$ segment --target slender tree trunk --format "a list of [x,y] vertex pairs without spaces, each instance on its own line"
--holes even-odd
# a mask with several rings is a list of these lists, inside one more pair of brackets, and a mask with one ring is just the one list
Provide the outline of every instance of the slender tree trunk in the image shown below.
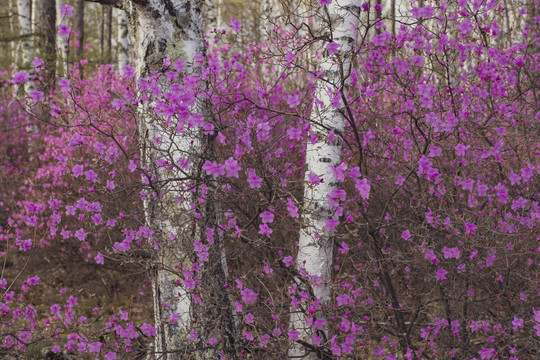
[[129,47],[129,37],[128,18],[126,12],[122,10],[115,9],[117,22],[117,40],[118,68],[121,69],[130,64]]
[[[9,14],[10,36],[14,36],[16,31],[15,28],[15,21],[16,7],[15,0],[9,0]],[[9,47],[11,62],[17,63],[16,52],[17,54],[16,47],[16,42],[13,41],[9,43]]]
[[82,57],[84,50],[84,0],[76,0],[75,5],[75,11],[76,21],[75,25],[76,41],[75,54],[77,59],[80,59]]
[[105,30],[105,5],[102,5],[100,9],[99,35],[100,43],[99,50],[100,58],[101,62],[103,62],[104,56]]
[[[63,76],[67,76],[69,71],[69,65],[68,61],[69,53],[69,44],[68,39],[62,36],[57,35],[57,46],[59,50],[57,55],[59,55],[57,58],[57,77]],[[69,17],[62,18],[61,8],[64,4],[64,0],[56,0],[56,17],[57,19],[56,30],[60,24],[66,25],[69,21]]]
[[396,33],[396,0],[391,0],[391,19],[392,23],[391,24],[392,33],[395,37]]
[[46,71],[45,76],[46,80],[46,92],[50,91],[50,89],[54,87],[56,72],[56,60],[57,52],[56,39],[57,35],[56,26],[56,7],[55,0],[43,0],[43,12],[41,16],[43,20],[42,25],[42,32],[44,40],[43,52],[42,56],[45,62]]
[[104,6],[104,30],[103,28],[104,34],[104,54],[103,59],[105,63],[111,63],[112,59],[112,6]]
[[[325,309],[331,297],[331,271],[334,237],[327,224],[328,221],[336,221],[335,208],[328,203],[328,197],[339,184],[331,168],[339,166],[341,159],[342,140],[341,136],[347,119],[343,116],[343,104],[336,108],[333,99],[345,87],[344,80],[349,69],[351,48],[355,41],[353,27],[356,23],[358,8],[358,2],[354,0],[341,0],[338,6],[334,0],[327,8],[327,29],[332,29],[332,38],[340,47],[338,53],[326,56],[321,65],[324,81],[319,81],[315,94],[320,103],[314,102],[311,118],[312,118],[311,129],[316,133],[318,140],[314,143],[307,141],[306,160],[307,167],[305,175],[306,182],[310,180],[310,174],[314,173],[325,180],[315,185],[306,187],[304,193],[304,213],[303,218],[305,226],[300,231],[297,265],[298,270],[304,270],[312,281],[310,288],[315,298]],[[300,308],[291,310],[290,327],[300,333],[300,340],[313,345],[313,337],[317,336],[306,323],[306,312]],[[296,342],[289,351],[290,358],[317,359],[317,354]],[[327,91],[329,84],[332,84],[332,94]],[[300,282],[300,288],[306,289],[306,285]],[[324,318],[320,311],[315,317]],[[318,336],[324,341],[324,336]]]
[[[18,64],[18,68],[28,71],[32,74],[34,73],[33,68],[31,63],[33,59],[34,51],[34,43],[32,37],[31,14],[31,0],[17,0],[17,5],[19,28],[20,33],[26,37],[20,42],[18,49],[18,56],[21,60]],[[25,91],[28,92],[34,89],[34,85],[33,81],[30,81],[25,84]]]

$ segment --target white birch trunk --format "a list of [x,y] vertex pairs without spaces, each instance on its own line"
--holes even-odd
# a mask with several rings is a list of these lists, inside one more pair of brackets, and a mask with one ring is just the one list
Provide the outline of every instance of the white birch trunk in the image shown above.
[[[24,39],[20,43],[18,49],[18,56],[20,59],[19,68],[29,72],[32,76],[34,72],[32,68],[33,52],[33,48],[32,29],[30,8],[31,10],[31,0],[17,0],[17,6],[20,34],[25,35]],[[27,93],[34,89],[34,82],[31,80],[26,83],[24,88]]]
[[113,9],[116,13],[117,25],[117,43],[118,65],[118,69],[121,69],[126,66],[130,64],[129,47],[129,35],[128,20],[126,12],[122,10],[118,9]]
[[[58,49],[57,58],[57,77],[60,78],[61,76],[68,77],[69,67],[68,61],[69,53],[69,43],[67,38],[66,38],[57,34],[57,45]],[[63,18],[61,12],[61,8],[64,4],[64,0],[56,0],[56,30],[57,31],[59,25],[67,25],[70,19],[66,17]]]
[[[141,104],[138,125],[141,138],[143,166],[158,177],[153,181],[153,190],[149,191],[144,206],[147,221],[160,245],[156,272],[153,282],[155,321],[158,330],[155,342],[155,352],[160,358],[171,359],[181,358],[180,351],[185,351],[194,342],[187,339],[190,331],[195,330],[203,344],[211,337],[220,338],[223,334],[213,333],[208,329],[217,329],[221,332],[232,331],[231,312],[221,309],[229,300],[223,292],[226,263],[222,247],[216,247],[215,255],[216,261],[212,264],[212,254],[208,263],[212,273],[205,268],[199,274],[202,284],[195,291],[208,293],[211,302],[209,306],[204,297],[201,305],[194,304],[191,292],[183,286],[182,268],[192,266],[193,241],[202,241],[204,228],[195,221],[190,203],[196,203],[201,190],[190,180],[169,180],[190,177],[205,177],[198,173],[202,159],[203,137],[201,129],[188,128],[178,135],[175,122],[185,121],[186,114],[172,121],[170,126],[164,125],[165,121],[153,111],[153,103]],[[152,72],[163,73],[163,58],[170,58],[173,65],[179,58],[187,63],[187,73],[194,72],[192,65],[197,54],[205,54],[206,46],[204,38],[203,0],[150,0],[133,6],[135,11],[131,15],[134,30],[137,65],[136,70],[138,78],[150,76]],[[206,223],[214,224],[218,221],[216,200],[208,199],[201,212],[205,217]],[[156,160],[165,159],[171,164],[177,165],[180,158],[188,158],[191,164],[189,169],[183,170],[176,166],[167,170],[156,167]],[[206,115],[205,103],[198,99],[190,112]],[[201,351],[202,358],[213,358],[218,356],[212,349]],[[231,345],[223,341],[214,348],[222,352]],[[174,312],[180,316],[175,325],[169,321]],[[207,139],[206,148],[210,147]]]
[[[336,167],[340,164],[342,145],[341,135],[345,127],[346,120],[337,108],[332,107],[332,99],[335,95],[328,92],[329,83],[333,85],[331,90],[336,91],[344,85],[341,73],[349,71],[350,59],[350,50],[355,43],[354,30],[357,20],[358,2],[354,0],[341,0],[338,5],[336,0],[327,6],[327,18],[331,25],[333,41],[340,45],[339,53],[325,56],[321,65],[325,81],[318,81],[315,96],[323,105],[313,104],[311,129],[317,134],[318,140],[313,144],[308,140],[306,152],[306,165],[305,182],[309,183],[309,174],[314,173],[325,181],[313,186],[306,185],[304,193],[304,211],[303,220],[305,227],[300,231],[297,261],[297,268],[305,270],[310,278],[315,279],[310,285],[315,298],[321,301],[322,306],[326,307],[331,297],[331,269],[333,253],[333,232],[326,230],[326,221],[335,217],[334,210],[328,203],[327,197],[338,185],[338,180],[334,177],[331,166]],[[290,328],[300,332],[300,340],[313,345],[313,332],[306,324],[306,313],[299,308],[297,310],[291,309]],[[290,358],[317,359],[317,354],[301,344],[295,343],[289,351]],[[335,138],[332,142],[328,140],[329,134],[333,129]]]

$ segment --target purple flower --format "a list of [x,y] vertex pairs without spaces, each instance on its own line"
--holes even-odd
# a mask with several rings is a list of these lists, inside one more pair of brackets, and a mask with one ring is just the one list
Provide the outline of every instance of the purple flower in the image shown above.
[[274,220],[274,214],[268,211],[266,211],[262,213],[261,212],[260,216],[262,220],[263,223],[272,223]]
[[151,325],[147,323],[144,323],[140,328],[144,335],[149,336],[149,337],[156,336],[157,329]]
[[412,242],[411,237],[410,231],[409,230],[405,230],[405,232],[404,230],[401,236],[401,238],[407,241]]
[[84,230],[84,229],[81,228],[75,232],[75,237],[81,242],[85,240],[87,235]]
[[226,174],[227,177],[233,177],[238,178],[239,174],[238,173],[241,168],[237,160],[235,160],[231,157],[226,160],[225,159],[224,167]]
[[242,301],[246,304],[253,304],[256,300],[258,296],[259,295],[250,289],[246,288],[241,291]]
[[242,24],[236,20],[232,17],[231,16],[230,22],[230,26],[233,31],[238,32],[241,30],[242,26]]
[[104,259],[102,254],[100,253],[99,253],[94,257],[94,261],[95,260],[97,264],[99,264],[103,265],[104,263]]
[[333,54],[338,52],[341,45],[337,43],[333,42],[329,42],[326,47],[329,55]]
[[319,0],[320,5],[323,6],[328,5],[332,3],[332,0]]
[[474,235],[476,233],[477,225],[467,222],[465,225],[465,232]]
[[247,180],[250,185],[251,188],[260,188],[261,186],[262,178],[258,177],[254,169],[248,169],[247,172],[248,176]]
[[292,256],[288,256],[284,258],[283,261],[287,268],[288,267],[289,267],[294,264],[294,258],[293,260]]
[[44,93],[40,91],[36,90],[32,90],[29,95],[32,100],[32,103],[36,103],[40,102],[44,100]]
[[12,84],[25,83],[29,81],[29,74],[25,71],[18,71],[13,74],[13,77],[11,81]]
[[445,269],[441,268],[437,270],[437,274],[436,276],[437,280],[438,280],[445,282],[449,280],[446,278],[446,274],[448,273]]
[[61,12],[61,16],[62,18],[66,17],[69,18],[73,17],[73,6],[67,4],[60,7]]
[[58,34],[63,37],[65,38],[69,38],[71,30],[71,27],[66,25],[59,25],[58,28]]
[[325,223],[325,228],[329,231],[335,231],[337,226],[341,223],[340,222],[338,219],[327,219]]

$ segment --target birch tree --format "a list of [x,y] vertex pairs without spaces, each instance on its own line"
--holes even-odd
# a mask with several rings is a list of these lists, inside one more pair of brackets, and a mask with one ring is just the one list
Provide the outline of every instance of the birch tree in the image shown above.
[[[153,230],[155,245],[160,249],[155,252],[153,286],[155,322],[157,330],[154,352],[166,358],[177,358],[185,352],[200,352],[203,358],[215,357],[218,351],[225,354],[234,351],[232,312],[228,298],[224,291],[226,268],[222,244],[208,247],[208,260],[194,266],[194,244],[202,244],[210,229],[217,232],[218,212],[219,206],[211,191],[212,181],[200,171],[205,159],[213,159],[213,134],[203,134],[202,127],[187,125],[199,121],[209,114],[207,105],[201,95],[194,99],[193,105],[177,107],[173,120],[164,120],[163,115],[155,111],[156,100],[140,102],[138,123],[143,171],[149,185],[146,189],[144,208],[147,226]],[[156,0],[124,2],[104,0],[98,2],[123,8],[128,11],[132,31],[135,35],[136,75],[141,84],[156,84],[164,92],[168,91],[167,83],[159,74],[165,72],[164,59],[175,65],[179,61],[186,66],[184,76],[196,77],[196,55],[204,59],[205,52],[203,0],[179,1]],[[195,295],[184,283],[189,276],[201,282]],[[214,342],[220,342],[214,347],[207,347]],[[183,167],[178,164],[183,162],[190,165]],[[186,91],[197,91],[188,87]],[[165,161],[169,166],[161,166]]]
[[[20,62],[17,67],[27,70],[31,69],[31,64],[33,53],[33,40],[31,36],[32,31],[31,20],[31,0],[17,0],[17,6],[19,26],[19,31],[24,36],[18,47],[17,53]],[[24,88],[28,91],[33,87],[32,82],[28,82]]]
[[[58,50],[57,59],[57,64],[56,68],[57,72],[57,76],[63,75],[67,76],[69,69],[68,56],[69,58],[69,44],[68,39],[63,36],[57,35],[56,41]],[[55,29],[58,29],[58,25],[66,25],[68,18],[63,14],[61,9],[64,4],[64,0],[56,0],[56,25]]]
[[[320,68],[322,75],[318,82],[315,94],[316,100],[313,105],[311,116],[311,129],[318,136],[315,142],[307,141],[306,162],[304,201],[304,225],[300,231],[297,260],[297,267],[300,272],[304,272],[310,280],[310,291],[323,308],[329,303],[331,292],[331,271],[333,248],[333,230],[336,226],[339,206],[331,205],[328,200],[338,190],[339,182],[333,170],[340,165],[342,142],[342,134],[347,120],[345,104],[341,100],[342,92],[346,86],[345,80],[350,69],[351,51],[355,43],[355,30],[359,12],[359,8],[354,0],[334,1],[322,9],[324,20],[327,24],[327,35],[328,42]],[[306,323],[306,313],[300,308],[291,312],[290,324],[292,329],[299,331],[301,341],[291,348],[289,354],[291,358],[317,359],[318,355],[313,348],[302,344],[313,344],[313,336],[324,337],[324,334],[315,334]],[[323,181],[313,180],[317,178]]]
[[116,15],[117,23],[117,48],[118,68],[121,69],[130,64],[129,47],[129,39],[128,18],[126,12],[122,10],[118,9],[113,9]]

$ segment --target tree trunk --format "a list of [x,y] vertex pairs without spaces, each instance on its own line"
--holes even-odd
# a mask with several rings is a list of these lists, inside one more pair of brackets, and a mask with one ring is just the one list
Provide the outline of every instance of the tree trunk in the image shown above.
[[[205,243],[206,229],[217,229],[219,205],[210,190],[206,195],[206,201],[201,203],[198,198],[203,195],[202,183],[211,189],[212,181],[202,174],[200,169],[205,159],[214,157],[213,144],[214,135],[203,135],[200,129],[186,128],[181,134],[174,128],[163,126],[164,120],[153,111],[151,103],[141,104],[138,126],[142,139],[141,143],[143,166],[157,178],[152,182],[152,191],[145,202],[146,223],[156,231],[159,249],[156,253],[155,273],[153,282],[155,321],[158,330],[155,342],[155,352],[171,359],[181,357],[181,352],[190,352],[202,358],[217,358],[217,351],[226,354],[234,351],[232,310],[224,286],[227,274],[221,244],[209,245],[209,261],[200,263],[201,269],[194,268],[193,262],[197,257],[193,247],[196,242]],[[187,73],[194,72],[195,54],[205,54],[206,48],[204,37],[203,0],[182,1],[178,0],[150,0],[134,5],[135,12],[131,15],[136,41],[137,76],[141,78],[164,72],[163,59],[170,58],[173,63],[182,58],[188,65]],[[156,160],[165,159],[171,164],[177,164],[181,157],[190,160],[191,166],[186,170],[157,168]],[[208,117],[209,107],[199,96],[189,112]],[[189,290],[183,285],[185,274],[182,268],[200,280],[200,285],[194,290]],[[209,348],[206,344],[213,337],[219,341],[217,345]],[[187,339],[194,330],[199,340],[195,342]],[[180,318],[175,324],[168,320],[176,313]],[[187,176],[197,181],[170,180]],[[200,220],[195,219],[194,212],[200,214]],[[183,119],[190,114],[181,114]]]
[[47,94],[50,89],[54,88],[56,72],[56,56],[57,52],[56,41],[57,34],[56,19],[56,7],[55,0],[43,0],[43,12],[40,17],[43,19],[41,32],[44,38],[43,54],[42,57],[45,63],[46,70],[45,77],[46,86],[45,88]]
[[125,65],[126,66],[130,64],[129,48],[129,37],[128,20],[126,12],[122,10],[116,9],[115,10],[117,22],[117,45],[118,69],[122,69]]
[[[9,0],[9,18],[10,32],[10,36],[14,36],[15,34],[15,14],[17,13],[16,8],[15,0]],[[17,64],[16,49],[16,42],[12,41],[9,44],[10,58],[10,62],[13,63]]]
[[104,6],[104,26],[103,30],[104,32],[104,44],[103,63],[111,63],[112,59],[112,6]]
[[[33,68],[31,63],[33,59],[34,51],[34,46],[32,37],[31,14],[31,0],[17,0],[17,6],[19,26],[20,33],[26,37],[20,42],[17,52],[21,62],[17,64],[19,69],[27,70],[30,74],[34,74]],[[25,91],[28,93],[35,88],[32,80],[25,84]]]
[[75,54],[78,61],[82,57],[84,49],[84,0],[76,0],[75,5],[75,12],[76,20],[75,27],[76,39]]
[[[337,107],[333,100],[345,86],[344,82],[349,68],[352,46],[355,42],[353,26],[357,23],[358,2],[354,0],[344,0],[339,2],[340,6],[334,1],[326,8],[326,29],[332,29],[332,38],[340,47],[336,54],[325,56],[321,65],[324,81],[319,81],[315,94],[320,103],[314,102],[311,117],[311,128],[316,134],[318,139],[314,144],[308,140],[306,152],[306,168],[305,179],[309,182],[310,174],[314,173],[325,180],[312,186],[306,186],[304,193],[304,210],[303,221],[306,226],[300,230],[297,264],[298,271],[305,270],[311,282],[310,287],[315,298],[325,309],[331,297],[331,270],[334,238],[333,232],[328,229],[327,221],[337,221],[335,213],[336,208],[328,203],[328,196],[340,185],[331,170],[341,164],[342,135],[347,119],[341,114],[344,109],[343,102]],[[313,331],[306,323],[306,312],[299,309],[291,309],[290,327],[300,333],[299,338],[309,344],[313,344]],[[296,342],[289,351],[290,358],[317,359],[317,354]],[[300,288],[307,292],[305,283],[300,283]],[[327,92],[330,83],[333,93]],[[317,318],[325,318],[319,311]]]
[[[69,70],[69,65],[68,61],[69,53],[69,44],[68,39],[62,36],[57,35],[57,46],[59,50],[59,55],[57,58],[57,77],[63,76],[67,77]],[[61,8],[64,4],[64,0],[56,0],[56,17],[57,19],[56,30],[60,24],[66,25],[69,21],[69,17],[62,18]]]

